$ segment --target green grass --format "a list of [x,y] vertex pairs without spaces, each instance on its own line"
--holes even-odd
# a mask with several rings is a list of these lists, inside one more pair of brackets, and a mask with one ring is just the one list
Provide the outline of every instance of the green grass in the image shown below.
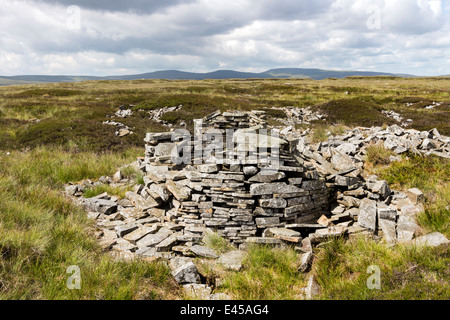
[[402,161],[392,163],[390,167],[381,169],[378,173],[380,177],[388,182],[391,187],[396,190],[406,190],[410,188],[418,188],[425,194],[425,211],[418,216],[418,221],[423,228],[429,232],[438,231],[450,237],[450,161],[444,158],[413,155]]
[[83,191],[83,197],[88,198],[90,198],[101,194],[105,192],[109,195],[112,196],[116,196],[120,198],[121,199],[125,198],[125,195],[127,191],[131,191],[132,190],[132,186],[114,187],[107,184],[103,184],[90,188],[85,188]]
[[[448,284],[450,277],[448,266],[450,259],[447,248],[437,248],[406,246],[398,246],[390,248],[378,242],[361,237],[350,242],[340,239],[334,240],[322,247],[317,252],[313,270],[322,289],[319,299],[350,300],[446,300],[450,299],[450,288]],[[367,282],[372,273],[368,273],[368,267],[373,265],[380,267],[380,289],[368,289]]]
[[394,155],[394,152],[390,150],[385,148],[383,143],[379,143],[375,144],[372,144],[366,147],[366,155],[365,159],[367,164],[374,165],[386,165],[390,163],[390,156]]
[[[0,157],[0,235],[0,280],[0,299],[130,299],[145,298],[156,299],[170,296],[169,292],[176,292],[176,287],[167,267],[161,264],[142,261],[126,262],[116,262],[100,248],[93,234],[93,224],[87,219],[86,212],[63,197],[60,191],[64,183],[86,179],[114,173],[117,167],[135,160],[136,152],[98,155],[94,153],[71,154],[59,148],[39,148],[28,152],[13,152],[9,155]],[[69,276],[65,270],[72,265],[80,266],[82,282],[81,290],[68,290],[66,283]],[[160,289],[169,288],[167,294]]]
[[292,249],[279,249],[262,246],[253,246],[249,248],[248,254],[243,264],[243,269],[238,272],[230,272],[224,279],[221,285],[221,289],[232,295],[234,299],[243,300],[286,300],[299,299],[301,296],[301,288],[305,286],[305,280],[302,274],[297,271],[299,258],[297,253]]
[[235,249],[226,239],[220,236],[216,233],[214,232],[210,232],[212,233],[207,233],[203,238],[203,242],[204,242],[206,246],[214,250],[217,254],[221,254],[229,251]]

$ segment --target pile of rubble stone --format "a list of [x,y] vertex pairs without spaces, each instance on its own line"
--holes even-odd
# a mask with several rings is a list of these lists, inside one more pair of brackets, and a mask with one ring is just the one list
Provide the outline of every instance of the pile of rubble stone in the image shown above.
[[[378,127],[353,129],[340,136],[332,136],[326,141],[312,145],[305,133],[293,129],[277,131],[267,127],[264,112],[223,112],[218,111],[197,122],[196,131],[192,137],[175,132],[150,133],[146,136],[145,158],[139,158],[136,165],[144,174],[144,185],[137,185],[122,199],[105,194],[90,198],[82,197],[83,189],[92,186],[91,182],[67,186],[66,191],[84,206],[100,228],[99,238],[102,246],[128,258],[141,257],[170,259],[170,265],[176,280],[192,289],[202,281],[190,257],[216,259],[233,269],[239,269],[243,255],[241,249],[221,256],[203,244],[204,237],[213,231],[226,239],[237,248],[244,249],[250,244],[264,244],[274,246],[293,246],[302,256],[299,271],[306,271],[312,260],[314,246],[333,237],[351,237],[363,235],[382,240],[390,244],[411,242],[421,231],[414,218],[423,208],[424,195],[417,189],[400,192],[391,190],[386,182],[374,176],[362,176],[367,146],[380,143],[397,154],[409,152],[436,155],[448,158],[450,154],[450,138],[441,136],[436,129],[422,132],[393,125],[385,129]],[[419,237],[413,241],[434,245],[449,242],[441,233]],[[119,172],[105,183],[119,186],[127,184]],[[177,157],[184,157],[184,163],[176,163]],[[186,158],[185,150],[193,150]],[[262,133],[256,133],[256,129],[263,129]]]
[[[171,127],[174,125],[168,122],[161,119],[161,117],[165,114],[169,112],[174,112],[181,109],[184,106],[180,105],[178,106],[174,106],[170,107],[168,106],[147,111],[149,115],[149,119],[150,119],[165,126]],[[183,123],[180,124],[183,125]]]
[[311,107],[300,108],[298,107],[272,107],[272,109],[285,111],[286,118],[274,118],[278,121],[282,123],[287,126],[294,126],[300,124],[309,124],[313,121],[324,120],[325,116],[316,111],[316,112],[311,109]]

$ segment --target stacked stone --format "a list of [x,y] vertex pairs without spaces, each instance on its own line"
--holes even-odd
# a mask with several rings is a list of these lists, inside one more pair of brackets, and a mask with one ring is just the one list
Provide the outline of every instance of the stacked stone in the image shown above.
[[149,164],[152,163],[160,163],[164,164],[171,163],[171,151],[175,145],[172,141],[172,132],[163,132],[161,133],[147,134],[144,140],[146,142],[145,149],[145,163]]
[[[276,137],[259,135],[245,129],[266,128],[266,123],[263,118],[264,112],[223,112],[218,111],[204,118],[196,127],[202,134],[212,129],[223,135],[224,149],[220,153],[201,158],[192,150],[192,164],[182,167],[171,164],[171,156],[188,144],[206,150],[211,142],[195,140],[195,133],[189,142],[172,142],[172,133],[160,133],[146,134],[146,153],[143,166],[147,172],[146,187],[152,190],[154,183],[164,183],[169,192],[173,195],[173,200],[168,199],[162,206],[167,210],[166,218],[183,227],[185,231],[200,234],[207,228],[213,229],[236,245],[240,244],[251,238],[264,235],[264,231],[269,228],[283,228],[288,224],[296,224],[316,221],[329,207],[329,191],[324,179],[320,179],[315,167],[304,167],[292,153],[291,147],[287,141]],[[227,129],[232,129],[231,146],[226,141],[225,134],[231,132]],[[276,152],[271,148],[275,142],[278,147]],[[260,147],[264,147],[265,157],[261,157],[262,153]],[[246,139],[253,139],[254,145]],[[253,150],[256,156],[250,157]],[[302,237],[295,237],[296,242]]]
[[313,242],[322,240],[332,236],[341,236],[345,234],[351,236],[362,233],[372,236],[384,238],[386,242],[392,244],[411,241],[421,230],[415,221],[415,216],[424,209],[420,199],[424,197],[418,189],[412,189],[405,193],[392,191],[385,180],[381,180],[376,176],[367,177],[362,175],[367,147],[374,144],[381,144],[387,149],[392,150],[395,155],[390,157],[389,161],[397,161],[401,159],[398,155],[409,152],[450,158],[450,139],[440,135],[436,129],[421,132],[413,129],[404,129],[395,124],[384,129],[379,127],[365,128],[358,128],[346,131],[343,135],[331,137],[326,141],[312,145],[306,136],[298,138],[297,145],[294,153],[306,163],[316,168],[318,173],[323,177],[335,198],[329,215],[321,217],[320,221],[324,228],[319,228],[309,236]]

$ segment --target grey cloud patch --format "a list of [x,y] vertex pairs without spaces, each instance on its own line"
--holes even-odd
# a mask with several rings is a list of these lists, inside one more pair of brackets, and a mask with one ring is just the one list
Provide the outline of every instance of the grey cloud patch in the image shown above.
[[50,4],[57,4],[65,6],[69,6],[76,5],[82,8],[104,11],[128,11],[146,14],[155,12],[177,5],[195,2],[195,0],[125,0],[77,0],[78,1],[70,0],[37,0],[37,2],[44,2]]
[[298,20],[296,19],[305,20],[312,19],[318,15],[318,14],[326,12],[334,1],[332,0],[317,0],[313,1],[307,0],[294,1],[290,0],[279,0],[275,1],[271,0],[260,0],[254,4],[255,13],[263,19],[275,20],[279,19],[284,20]]

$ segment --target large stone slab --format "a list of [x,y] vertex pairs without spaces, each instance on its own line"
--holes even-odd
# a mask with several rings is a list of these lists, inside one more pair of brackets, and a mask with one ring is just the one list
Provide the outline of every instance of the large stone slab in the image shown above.
[[248,181],[251,182],[267,183],[271,182],[278,181],[286,177],[285,173],[281,171],[262,171],[257,174],[249,179]]
[[194,254],[201,257],[212,258],[219,258],[219,256],[211,249],[207,247],[199,245],[195,245],[190,248],[190,249]]
[[335,150],[333,155],[331,159],[331,165],[332,163],[334,169],[338,171],[345,170],[347,170],[355,167],[355,163],[353,161],[349,156],[345,154]]
[[448,246],[450,242],[444,235],[438,232],[434,232],[417,238],[412,241],[413,244],[420,246],[429,246],[434,247],[441,246]]
[[147,210],[158,206],[159,204],[152,197],[148,196],[148,198],[145,198],[138,194],[131,191],[127,191],[125,195],[127,199],[129,199],[133,204],[136,207],[140,210]]
[[264,208],[286,208],[287,204],[287,203],[286,199],[280,198],[273,198],[269,199],[260,199],[259,202],[260,206]]
[[153,234],[148,234],[136,242],[137,247],[148,247],[155,246],[167,238],[172,234],[173,234],[173,231],[163,227],[157,233]]
[[397,236],[398,242],[402,243],[404,242],[408,242],[413,239],[416,234],[420,231],[420,228],[415,221],[414,217],[409,215],[402,214],[398,216],[397,227]]
[[227,268],[232,270],[239,271],[242,267],[242,263],[245,257],[245,252],[239,250],[235,250],[222,254],[217,261],[220,265],[221,264]]
[[397,218],[397,210],[393,208],[387,206],[385,207],[378,206],[377,210],[379,219],[384,219],[388,220],[393,221],[395,222]]
[[277,194],[288,193],[302,192],[303,190],[295,186],[286,184],[285,182],[276,182],[274,183],[268,183],[252,184],[250,187],[250,192],[253,196],[254,195]]
[[165,185],[166,184],[159,184],[153,183],[155,184],[151,184],[149,188],[150,191],[156,193],[162,200],[166,202],[168,201],[170,197],[170,193],[167,189]]
[[297,243],[301,241],[302,239],[300,232],[295,231],[290,229],[282,228],[269,228],[264,231],[263,236],[266,237],[271,237],[279,239],[290,242]]
[[185,201],[189,199],[190,195],[188,188],[184,187],[179,187],[173,180],[169,180],[167,181],[166,182],[166,186],[167,188],[173,195],[178,201]]
[[380,219],[379,222],[380,227],[383,233],[384,238],[388,244],[395,244],[397,240],[396,225],[395,221],[388,220],[384,219]]
[[372,231],[376,231],[377,217],[377,205],[376,201],[365,198],[361,200],[359,210],[360,208],[360,212],[358,218],[358,224],[362,227],[366,228]]

